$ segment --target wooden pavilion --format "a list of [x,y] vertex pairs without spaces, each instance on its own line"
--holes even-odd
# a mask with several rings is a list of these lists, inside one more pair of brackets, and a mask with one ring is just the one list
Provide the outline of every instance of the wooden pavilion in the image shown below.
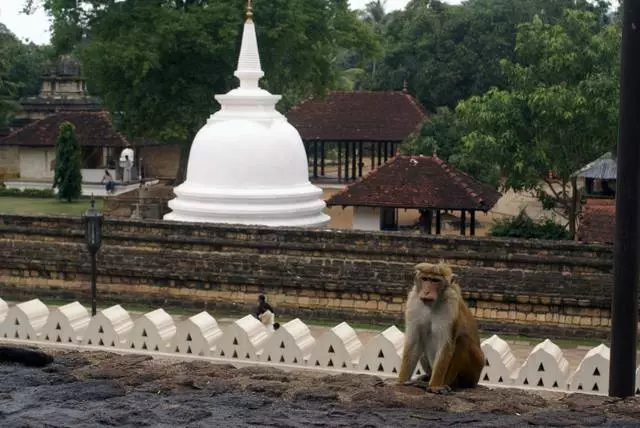
[[415,209],[420,211],[422,215],[421,226],[425,233],[432,233],[435,219],[435,234],[440,234],[442,227],[441,215],[447,211],[460,211],[460,233],[465,236],[467,223],[466,214],[470,214],[470,235],[475,235],[475,211],[487,212],[495,205],[502,195],[491,186],[485,184],[462,172],[457,171],[436,156],[396,156],[388,162],[333,196],[327,202],[327,206],[354,206],[353,228],[357,229],[370,230],[397,230],[397,209]]
[[371,171],[395,155],[397,147],[412,134],[417,131],[422,122],[426,119],[426,113],[417,100],[405,91],[368,92],[330,92],[323,98],[311,99],[294,106],[287,114],[287,119],[300,133],[307,149],[307,153],[312,161],[312,176],[315,180],[320,177],[329,178],[325,167],[329,152],[337,158],[337,181],[355,180],[363,175],[364,161],[366,157],[370,157]]

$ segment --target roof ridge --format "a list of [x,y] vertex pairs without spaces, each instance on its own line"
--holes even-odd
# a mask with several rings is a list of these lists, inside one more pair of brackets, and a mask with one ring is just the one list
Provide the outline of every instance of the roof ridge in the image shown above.
[[362,182],[367,178],[371,177],[376,175],[382,166],[390,164],[395,161],[402,156],[394,156],[386,161],[381,165],[368,172],[351,183],[347,184],[343,189],[333,195],[328,199],[330,199],[347,192],[350,188],[350,187]]
[[472,198],[479,204],[483,205],[485,201],[461,178],[459,173],[454,170],[446,163],[441,159],[435,155],[430,157],[445,171],[458,183],[460,184],[462,188],[466,191],[468,195]]

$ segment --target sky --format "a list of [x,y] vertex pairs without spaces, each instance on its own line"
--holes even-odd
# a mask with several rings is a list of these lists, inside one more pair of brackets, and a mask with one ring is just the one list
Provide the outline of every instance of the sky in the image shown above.
[[[21,13],[25,0],[0,0],[0,22],[2,23],[19,38],[24,41],[30,41],[39,44],[45,44],[49,42],[50,38],[50,20],[42,8],[38,8],[34,14],[28,15]],[[386,0],[386,5],[387,11],[391,11],[401,9],[405,7],[409,0]],[[354,9],[360,9],[371,0],[350,0],[351,7]],[[445,0],[446,2],[455,4],[460,3],[461,0]]]

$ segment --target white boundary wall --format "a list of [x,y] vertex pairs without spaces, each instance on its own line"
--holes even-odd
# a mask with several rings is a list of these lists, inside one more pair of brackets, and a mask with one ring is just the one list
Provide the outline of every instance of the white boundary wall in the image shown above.
[[[159,358],[191,359],[231,364],[237,367],[252,365],[278,367],[284,370],[308,370],[327,373],[352,373],[373,375],[383,378],[396,378],[405,335],[393,325],[365,343],[361,343],[355,331],[345,322],[340,323],[315,340],[307,327],[299,318],[287,323],[276,332],[269,329],[250,314],[221,329],[214,318],[204,311],[178,324],[168,313],[160,309],[145,314],[133,322],[129,313],[119,305],[104,309],[92,319],[77,301],[51,311],[37,298],[11,307],[0,298],[0,343],[14,343],[86,350],[101,350],[125,354],[132,353],[150,355]],[[535,346],[524,362],[518,363],[507,342],[495,335],[481,342],[486,362],[480,380],[480,384],[493,387],[509,387],[607,395],[609,379],[609,348],[602,344],[588,351],[575,371],[571,372],[561,349],[548,338]],[[640,393],[640,368],[630,376],[636,376],[636,393]]]

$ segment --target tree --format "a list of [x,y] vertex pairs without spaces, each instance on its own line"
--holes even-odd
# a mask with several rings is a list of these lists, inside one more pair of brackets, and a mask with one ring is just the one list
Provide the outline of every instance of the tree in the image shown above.
[[82,176],[81,172],[82,164],[82,157],[80,145],[76,137],[75,129],[74,125],[68,122],[65,122],[60,125],[58,137],[56,143],[55,173],[53,187],[58,187],[58,197],[62,200],[69,202],[76,200],[81,196]]
[[[245,0],[171,0],[115,2],[104,0],[80,1],[48,0],[44,3],[55,20],[61,14],[72,16],[68,7],[92,11],[80,19],[87,37],[77,48],[86,75],[123,132],[132,140],[147,139],[182,143],[181,166],[178,172],[178,184],[184,177],[190,144],[196,133],[216,107],[212,95],[226,92],[238,84],[232,73],[235,69],[244,15]],[[279,107],[284,110],[301,99],[336,86],[340,80],[335,61],[340,49],[354,49],[367,55],[376,51],[378,47],[370,28],[358,20],[356,13],[349,10],[347,1],[323,0],[272,0],[267,2],[255,2],[254,11],[263,68],[266,74],[261,84],[272,92],[284,95]]]
[[581,0],[468,0],[459,5],[451,5],[435,0],[411,0],[404,11],[387,15],[383,33],[386,56],[378,67],[371,87],[375,89],[399,89],[406,78],[410,89],[427,109],[434,110],[442,105],[454,109],[458,102],[473,95],[479,95],[494,87],[504,88],[507,84],[499,63],[501,59],[514,60],[517,28],[519,24],[529,22],[537,13],[550,24],[561,21],[565,9],[594,11],[598,16],[606,17],[607,3]]
[[620,36],[619,27],[612,24],[606,25],[596,13],[576,10],[566,10],[562,22],[555,24],[545,23],[541,17],[535,17],[532,22],[519,27],[515,52],[517,61],[502,60],[501,65],[508,83],[508,89],[493,88],[483,95],[472,97],[458,105],[457,112],[467,133],[463,138],[465,156],[499,168],[505,189],[535,191],[546,209],[554,209],[568,220],[570,231],[574,234],[578,207],[572,175],[578,169],[612,148],[617,137],[619,87],[618,60]]

